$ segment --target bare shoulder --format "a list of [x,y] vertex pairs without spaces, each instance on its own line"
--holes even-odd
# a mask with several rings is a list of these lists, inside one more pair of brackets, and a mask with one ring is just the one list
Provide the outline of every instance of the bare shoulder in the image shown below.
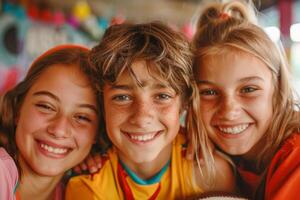
[[[234,173],[234,168],[229,159],[224,155],[216,151],[215,150],[214,155],[215,166],[204,166],[204,164],[201,164],[201,168],[202,174],[198,169],[198,167],[195,163],[195,170],[196,180],[197,184],[207,192],[222,192],[226,193],[235,194],[236,192],[236,181]],[[214,169],[212,168],[215,167],[215,179],[212,180],[212,184],[207,183],[207,180],[209,180],[209,177],[208,172]]]

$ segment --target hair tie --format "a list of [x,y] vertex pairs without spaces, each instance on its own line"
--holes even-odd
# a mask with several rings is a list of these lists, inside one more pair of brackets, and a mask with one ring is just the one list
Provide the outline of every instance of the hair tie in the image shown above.
[[229,18],[230,17],[227,13],[223,12],[222,11],[219,15],[219,18],[225,20]]

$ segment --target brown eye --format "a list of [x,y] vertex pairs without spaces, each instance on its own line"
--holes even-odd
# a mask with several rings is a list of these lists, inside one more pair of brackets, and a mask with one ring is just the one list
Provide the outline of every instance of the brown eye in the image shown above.
[[76,115],[75,118],[77,121],[82,122],[91,122],[92,120],[88,117],[85,115]]
[[245,87],[241,89],[241,92],[244,93],[250,93],[255,91],[259,89],[252,87]]
[[131,100],[130,96],[128,95],[117,95],[112,98],[112,99],[116,101],[127,101]]
[[170,96],[170,95],[163,93],[159,94],[158,94],[156,98],[159,100],[167,100],[173,97]]
[[38,103],[36,104],[35,105],[35,106],[44,111],[49,111],[47,112],[51,111],[55,111],[55,109],[51,106],[45,103]]
[[216,91],[212,89],[206,89],[201,91],[200,90],[200,95],[207,96],[217,95],[218,94],[217,91]]

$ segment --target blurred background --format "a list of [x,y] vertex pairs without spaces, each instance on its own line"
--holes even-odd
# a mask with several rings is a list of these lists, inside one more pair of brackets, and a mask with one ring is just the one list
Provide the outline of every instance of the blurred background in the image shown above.
[[[124,21],[137,22],[145,22],[155,20],[161,20],[167,23],[174,28],[180,30],[191,40],[194,33],[193,25],[197,18],[199,12],[205,3],[212,1],[210,0],[0,0],[0,95],[5,91],[12,87],[22,79],[33,59],[46,50],[58,44],[69,43],[83,44],[91,47],[98,43],[107,27],[112,24],[124,23]],[[296,89],[300,92],[300,1],[296,0],[254,0],[254,3],[259,12],[259,23],[265,30],[274,42],[282,45],[288,57],[290,64]]]

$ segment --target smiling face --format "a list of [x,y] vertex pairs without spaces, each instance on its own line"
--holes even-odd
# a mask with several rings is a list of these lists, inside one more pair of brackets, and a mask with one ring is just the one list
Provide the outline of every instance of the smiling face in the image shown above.
[[16,141],[20,154],[19,158],[22,169],[30,168],[35,173],[46,176],[55,176],[63,173],[83,160],[88,153],[93,143],[96,134],[98,123],[97,106],[95,94],[92,89],[88,80],[78,67],[72,65],[68,66],[54,65],[44,71],[34,83],[26,95],[16,120],[17,125],[16,130]]
[[149,74],[145,62],[141,61],[137,61],[132,64],[131,68],[137,79],[141,84],[141,86],[137,85],[136,81],[131,77],[129,73],[125,71],[118,79],[114,85],[105,84],[104,89],[104,104],[106,127],[109,138],[118,150],[118,154],[123,162],[130,167],[136,164],[146,163],[150,162],[157,166],[168,161],[171,154],[171,144],[179,130],[179,119],[181,103],[179,95],[170,86],[165,83],[161,83],[155,79]]
[[[211,139],[223,150],[229,154],[234,155],[253,156],[259,151],[258,145],[261,138],[265,134],[270,122],[272,115],[272,98],[274,90],[271,71],[265,64],[255,57],[249,54],[236,51],[230,52],[226,51],[226,55],[222,54],[217,56],[206,57],[200,68],[198,76],[200,94],[201,96],[201,109],[202,117]],[[246,154],[251,152],[251,155]]]

